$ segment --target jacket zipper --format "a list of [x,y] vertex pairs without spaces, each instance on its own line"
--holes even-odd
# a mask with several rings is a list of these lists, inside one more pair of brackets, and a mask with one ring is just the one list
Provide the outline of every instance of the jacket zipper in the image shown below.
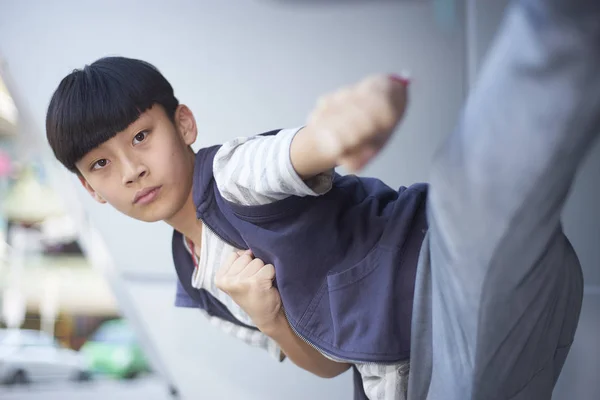
[[289,318],[287,312],[284,307],[284,313],[293,332],[297,336],[303,341],[327,358],[335,362],[342,363],[363,364],[367,365],[380,364],[386,364],[384,363],[380,363],[370,362],[352,359],[346,359],[337,357],[332,355],[326,351],[322,349],[300,334],[293,325],[289,322]]
[[201,217],[197,217],[202,223],[203,227],[209,228],[208,229],[209,231],[226,243],[235,248],[238,248],[238,245],[231,242],[232,241],[227,240],[224,238],[219,234],[215,232],[216,231],[209,226]]

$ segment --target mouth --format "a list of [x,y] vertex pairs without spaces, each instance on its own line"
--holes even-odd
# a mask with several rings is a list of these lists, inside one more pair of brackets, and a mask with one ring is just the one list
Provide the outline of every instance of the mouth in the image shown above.
[[157,186],[153,187],[145,188],[138,191],[135,196],[133,202],[135,204],[140,204],[144,205],[150,203],[156,199],[161,189],[161,186]]

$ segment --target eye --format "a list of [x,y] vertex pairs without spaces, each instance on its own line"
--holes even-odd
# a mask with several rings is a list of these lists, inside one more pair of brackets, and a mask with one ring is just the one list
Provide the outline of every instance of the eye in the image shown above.
[[93,164],[91,169],[94,170],[98,170],[103,168],[107,166],[105,165],[108,165],[108,160],[104,159],[100,159]]
[[148,133],[147,131],[143,131],[136,134],[133,140],[133,144],[135,145],[145,140],[148,135]]

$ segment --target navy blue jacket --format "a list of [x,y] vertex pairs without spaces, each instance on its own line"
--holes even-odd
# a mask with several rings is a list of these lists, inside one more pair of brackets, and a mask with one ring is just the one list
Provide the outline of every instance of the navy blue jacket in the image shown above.
[[[427,185],[419,184],[394,190],[377,179],[335,175],[332,189],[324,195],[316,197],[289,197],[271,204],[256,206],[240,206],[224,200],[217,189],[211,164],[220,146],[214,146],[197,152],[194,173],[193,196],[199,218],[207,228],[235,247],[252,249],[255,256],[275,266],[277,286],[290,324],[295,332],[314,347],[335,358],[357,362],[397,362],[409,358],[412,309],[416,268],[421,244],[427,228],[425,209]],[[175,232],[173,243],[174,261],[182,286],[202,309],[236,323],[235,319],[220,302],[205,291],[191,288],[191,260],[180,235]]]

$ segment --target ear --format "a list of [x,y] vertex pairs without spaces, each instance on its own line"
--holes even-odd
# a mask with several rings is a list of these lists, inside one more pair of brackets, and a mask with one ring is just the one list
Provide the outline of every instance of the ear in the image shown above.
[[197,137],[197,127],[195,119],[191,110],[185,105],[179,105],[175,113],[175,124],[177,129],[186,145],[190,145],[194,143]]
[[102,204],[105,204],[106,202],[92,187],[82,175],[78,174],[79,181],[89,194],[98,202]]

